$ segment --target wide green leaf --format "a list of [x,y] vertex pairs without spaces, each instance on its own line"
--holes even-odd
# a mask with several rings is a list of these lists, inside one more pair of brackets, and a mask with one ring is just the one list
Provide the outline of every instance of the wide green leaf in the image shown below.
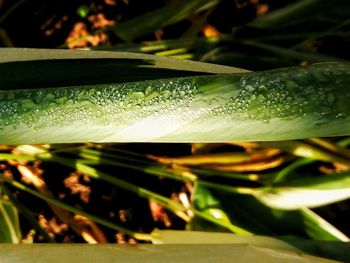
[[[153,56],[107,52],[92,52],[29,50],[13,50],[7,53],[3,50],[3,55],[0,65],[0,144],[64,143],[77,142],[211,142],[239,140],[243,141],[262,140],[266,141],[305,138],[313,136],[335,136],[350,134],[350,110],[348,102],[349,93],[346,89],[350,82],[350,66],[346,63],[319,64],[305,68],[287,68],[255,73],[237,73],[238,69],[191,62],[163,59]],[[111,65],[105,63],[108,56],[112,59]],[[207,74],[235,72],[236,74]],[[144,56],[150,58],[145,63]]]

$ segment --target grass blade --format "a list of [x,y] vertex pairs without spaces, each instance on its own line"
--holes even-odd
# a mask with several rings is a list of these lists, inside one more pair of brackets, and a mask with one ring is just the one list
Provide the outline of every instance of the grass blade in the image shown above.
[[349,242],[350,240],[347,236],[333,226],[321,217],[311,210],[307,208],[303,208],[299,211],[305,219],[304,218],[305,229],[308,234],[312,239],[319,240],[323,237],[322,239],[324,240],[331,241],[338,241]]

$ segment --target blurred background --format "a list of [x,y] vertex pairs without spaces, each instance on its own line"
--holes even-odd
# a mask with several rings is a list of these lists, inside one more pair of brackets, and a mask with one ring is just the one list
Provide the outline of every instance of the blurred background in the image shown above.
[[213,0],[201,1],[151,0],[153,1],[131,0],[58,1],[24,0],[15,1],[4,0],[0,2],[0,45],[5,46],[43,48],[84,48],[153,53],[159,55],[170,56],[236,66],[254,70],[324,61],[349,60],[349,1],[344,0],[328,1],[307,0],[303,1],[283,0]]

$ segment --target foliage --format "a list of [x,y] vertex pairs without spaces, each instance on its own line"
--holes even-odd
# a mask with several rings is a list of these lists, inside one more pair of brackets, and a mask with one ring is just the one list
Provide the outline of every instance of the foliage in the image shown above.
[[[306,97],[308,86],[312,86],[315,92],[322,86],[325,90],[325,96],[317,101],[327,101],[332,109],[346,109],[342,114],[325,115],[321,105],[314,102],[312,111],[321,115],[318,125],[326,125],[323,133],[313,126],[314,118],[299,125],[299,117],[291,116],[291,126],[267,123],[271,129],[265,135],[270,136],[267,142],[221,142],[209,143],[201,138],[195,143],[191,138],[190,152],[173,154],[152,152],[153,145],[139,145],[137,149],[131,144],[94,144],[82,139],[81,144],[4,145],[0,147],[1,172],[0,231],[1,242],[31,242],[42,240],[54,243],[55,235],[48,232],[38,218],[39,211],[26,208],[25,200],[29,195],[44,201],[37,206],[44,206],[86,242],[98,244],[112,240],[103,233],[122,233],[140,242],[159,242],[159,238],[179,238],[187,233],[152,232],[128,224],[102,213],[95,213],[94,205],[85,204],[72,193],[69,198],[62,198],[48,182],[48,176],[53,176],[56,169],[65,173],[77,173],[93,184],[128,192],[148,202],[151,211],[171,215],[185,224],[187,230],[232,232],[247,240],[253,235],[273,236],[311,254],[346,261],[350,231],[346,226],[348,212],[350,154],[348,137],[305,138],[328,135],[348,135],[348,121],[349,115],[345,88],[335,70],[333,76],[320,76],[311,82],[300,84],[299,98],[311,103],[314,93]],[[222,1],[172,1],[163,7],[97,30],[64,45],[68,45],[104,33],[108,34],[111,44],[91,48],[99,51],[70,52],[63,50],[24,50],[9,49],[0,51],[0,99],[15,87],[21,90],[82,86],[122,85],[135,81],[146,84],[187,78],[201,79],[218,77],[230,79],[230,85],[236,81],[234,76],[259,76],[254,71],[324,62],[346,63],[350,59],[344,51],[349,42],[349,0],[326,1],[306,0],[294,2],[245,22],[224,31],[211,18],[211,14],[224,9],[226,2]],[[183,20],[190,24],[177,38],[154,39],[151,33],[160,29],[167,35],[175,26],[181,28]],[[245,122],[239,129],[244,140],[262,140],[252,135],[262,131],[261,126]],[[181,186],[174,197],[164,191],[162,186],[169,182]],[[83,18],[95,12],[96,6],[86,4],[78,14]],[[17,136],[23,136],[21,143],[35,143],[30,134],[19,129]],[[205,128],[189,129],[191,123],[178,128],[189,136],[195,131],[200,132]],[[274,132],[281,129],[286,136],[274,139],[304,139],[300,140],[273,141]],[[58,131],[53,131],[55,142],[72,139]],[[231,66],[236,68],[182,60],[173,60],[167,57],[197,60]],[[204,239],[224,240],[238,237],[234,235],[215,237],[209,235]],[[27,233],[20,233],[20,228],[29,223],[34,237]],[[0,143],[7,144],[6,140],[16,144],[15,136],[4,138],[0,133]],[[91,125],[79,127],[87,133],[93,133]],[[333,97],[329,86],[340,89]],[[276,240],[270,239],[264,244],[277,245]],[[1,23],[11,15],[12,11],[0,18]],[[275,74],[273,79],[286,69],[278,69]],[[122,51],[140,52],[149,54],[122,53]],[[140,126],[137,130],[142,135],[146,131]],[[158,147],[176,148],[175,144]],[[203,85],[204,92],[210,93],[210,89]],[[210,124],[214,134],[217,126]],[[238,74],[227,77],[226,73]],[[21,216],[18,223],[17,210]],[[100,49],[119,52],[105,52]],[[304,135],[287,137],[294,134]]]

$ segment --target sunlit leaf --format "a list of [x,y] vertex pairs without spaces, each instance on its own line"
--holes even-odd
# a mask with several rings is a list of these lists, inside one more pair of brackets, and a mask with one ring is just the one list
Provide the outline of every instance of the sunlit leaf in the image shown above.
[[[190,70],[192,62],[174,62],[173,67],[166,67],[158,57],[148,56],[149,60],[145,60],[143,55],[136,60],[137,54],[121,54],[93,52],[89,53],[70,51],[46,51],[5,49],[0,64],[0,87],[4,96],[1,100],[4,105],[0,120],[1,134],[0,143],[9,144],[65,143],[82,142],[226,142],[234,140],[248,141],[257,140],[267,141],[306,138],[312,136],[337,136],[349,134],[349,104],[344,90],[349,83],[349,65],[345,63],[320,64],[302,68],[290,68],[254,73],[237,73],[237,69],[233,68],[225,72],[234,72],[238,74],[207,74],[211,66],[200,63],[196,70],[203,66],[207,70],[203,72]],[[328,100],[322,100],[313,94],[319,93],[320,84],[324,88],[324,92],[318,96],[326,96]],[[56,59],[61,57],[78,59],[81,54],[80,60]],[[112,64],[104,63],[109,54]],[[181,64],[186,64],[188,70],[180,69]],[[339,81],[338,85],[333,85],[334,77]],[[140,80],[147,72],[147,80]],[[100,74],[97,65],[105,72]],[[156,75],[160,68],[166,70]],[[15,73],[19,78],[11,78]],[[173,63],[166,59],[167,65]],[[215,66],[212,72],[219,69]],[[34,56],[38,59],[30,61]],[[11,115],[14,110],[17,114]],[[117,67],[113,68],[115,62]]]
[[256,192],[255,197],[265,204],[274,208],[290,210],[306,207],[310,208],[322,206],[350,198],[350,177],[349,173],[343,173],[341,174],[335,174],[303,179],[296,179],[285,184],[285,186],[266,187],[261,190]]

